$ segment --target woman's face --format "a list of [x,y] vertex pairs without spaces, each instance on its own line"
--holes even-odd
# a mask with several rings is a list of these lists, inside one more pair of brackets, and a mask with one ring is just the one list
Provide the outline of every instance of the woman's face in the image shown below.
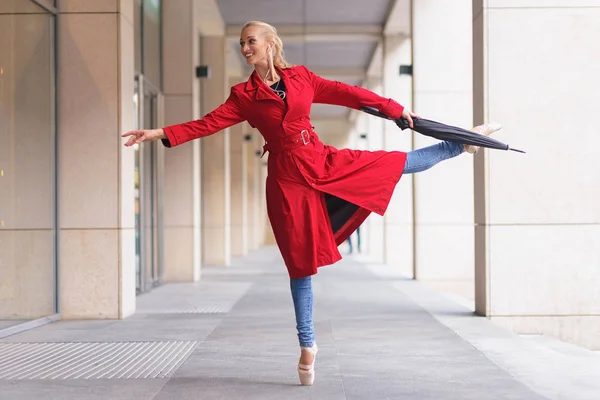
[[248,65],[254,65],[260,62],[268,63],[268,59],[267,56],[269,43],[266,41],[261,27],[257,26],[249,26],[242,30],[240,40],[240,48],[242,56],[245,58]]

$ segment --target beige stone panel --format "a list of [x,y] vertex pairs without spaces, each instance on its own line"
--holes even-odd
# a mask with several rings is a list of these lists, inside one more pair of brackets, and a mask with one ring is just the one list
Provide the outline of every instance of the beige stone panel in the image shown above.
[[[241,186],[242,194],[243,230],[242,234],[244,255],[248,253],[251,249],[251,240],[250,236],[252,232],[253,228],[251,224],[251,212],[252,208],[251,203],[251,199],[253,195],[251,185],[251,175],[249,157],[253,157],[250,152],[253,146],[251,142],[242,137],[242,151],[241,155],[242,159],[242,181]],[[241,124],[242,126],[242,132],[243,136],[250,134],[250,126],[245,122]]]
[[[49,16],[41,15],[0,15],[0,33],[1,47],[9,51],[0,51],[0,59],[2,88],[0,92],[0,136],[2,143],[0,147],[0,218],[3,222],[4,229],[47,229],[52,227],[52,211],[53,152],[52,129],[54,120],[51,105],[52,87],[52,73],[49,34],[51,26]],[[16,52],[11,50],[16,43]]]
[[120,266],[119,270],[120,282],[120,313],[119,318],[125,318],[135,313],[136,307],[136,272],[135,249],[135,229],[131,228],[129,229],[120,229],[120,243],[119,262]]
[[385,214],[386,218],[386,223],[394,225],[399,224],[410,223],[412,220],[412,186],[413,184],[411,175],[403,175],[399,182],[396,186]]
[[186,122],[192,119],[192,96],[187,94],[181,95],[171,95],[167,94],[165,97],[165,126],[168,126]]
[[117,16],[112,14],[91,15],[87,14],[68,14],[61,17],[59,28],[59,55],[60,59],[59,84],[59,119],[61,123],[58,134],[59,142],[60,210],[61,228],[80,228],[84,227],[113,228],[118,227],[118,199],[119,153],[117,149],[121,144],[119,118],[118,55]]
[[[262,241],[263,219],[263,211],[265,210],[266,202],[266,175],[262,173],[263,169],[262,164],[263,160],[257,157],[255,163],[254,162],[255,178],[254,191],[256,198],[254,209],[255,233],[256,243],[259,248],[264,242]],[[255,129],[254,139],[254,143],[258,151],[262,150],[263,137]]]
[[262,199],[259,190],[260,185],[259,180],[259,159],[255,152],[259,149],[257,142],[260,135],[258,132],[248,129],[247,131],[251,133],[252,139],[246,147],[247,157],[246,156],[247,168],[248,216],[249,231],[248,229],[248,242],[249,250],[255,250],[259,248],[260,242],[258,233],[259,217],[259,203]]
[[201,170],[201,141],[196,141],[192,143],[193,149],[192,154],[193,160],[192,164],[193,172],[192,176],[193,182],[193,192],[192,196],[193,206],[193,241],[194,261],[193,268],[194,280],[200,279],[202,258],[202,211]]
[[121,228],[135,228],[134,196],[135,189],[134,184],[134,157],[135,155],[132,148],[126,148],[123,145],[121,150],[117,150],[121,152],[121,170],[119,183],[120,189],[120,219],[119,224]]
[[369,256],[375,261],[384,262],[386,253],[386,236],[384,218],[372,212],[363,225],[368,229],[361,229],[361,236],[366,237],[366,242],[369,245],[364,249]]
[[43,8],[37,5],[33,1],[15,0],[4,0],[0,2],[0,14],[20,14],[41,13],[46,11]]
[[[415,111],[425,118],[436,120],[448,124],[464,128],[469,129],[473,126],[472,121],[473,117],[472,108],[473,104],[472,95],[472,87],[470,83],[464,82],[462,90],[446,91],[442,90],[435,92],[420,92],[415,94]],[[440,140],[420,134],[415,134],[415,148],[419,148],[440,142]],[[501,139],[502,131],[493,135]]]
[[[137,10],[137,4],[138,0],[118,0],[118,11],[121,15],[130,25],[134,26],[134,14]],[[133,53],[125,53],[130,55],[133,60],[134,56]]]
[[225,25],[218,4],[217,0],[202,0],[198,1],[193,1],[193,7],[194,19],[197,25],[200,34],[206,36],[220,36],[225,35]]
[[[165,203],[164,214],[164,220],[165,226],[190,227],[194,222],[193,205],[194,154],[194,147],[200,146],[197,140],[171,148],[164,151],[165,174],[164,199]],[[191,113],[191,100],[189,96],[165,96],[165,109],[166,125],[174,124],[187,121]]]
[[244,176],[243,137],[242,125],[239,124],[230,128],[231,179],[231,211],[231,251],[233,256],[242,256],[245,254],[244,241],[244,224],[245,216],[244,208],[245,190],[244,186],[245,180]]
[[275,246],[276,242],[274,234],[272,228],[270,224],[267,224],[266,226],[264,239],[263,240],[265,245],[270,245]]
[[228,149],[228,141],[225,133],[221,132],[216,135],[203,139],[202,148],[202,159],[203,163],[202,167],[203,201],[204,208],[203,217],[203,225],[210,228],[222,226],[226,218],[225,214],[229,212],[230,200],[225,198],[225,190],[230,191],[229,187],[230,183],[226,176],[226,169],[230,169],[225,160],[229,158]]
[[468,225],[472,226],[474,218],[473,177],[473,156],[464,153],[453,159],[446,160],[426,171],[415,174],[415,215],[419,225]]
[[164,215],[164,220],[165,226],[191,226],[193,223],[193,173],[192,167],[193,163],[193,151],[194,143],[188,143],[169,149],[165,150],[165,172],[166,178],[164,188],[164,200],[165,204]]
[[231,224],[231,255],[235,257],[241,257],[245,255],[244,248],[244,242],[243,238],[244,232],[244,226],[237,224]]
[[491,292],[490,289],[488,251],[489,247],[488,243],[489,233],[489,227],[482,225],[475,225],[475,241],[474,239],[475,248],[474,256],[475,260],[475,275],[474,279],[475,285],[475,303],[476,313],[479,315],[489,315],[490,311],[489,309],[490,305],[489,296]]
[[247,205],[248,211],[248,227],[247,231],[248,239],[248,250],[255,250],[259,247],[256,232],[256,214],[255,210],[257,206],[258,197],[254,191],[254,183],[253,178],[249,177],[248,182],[248,201]]
[[59,5],[60,6],[59,11],[62,13],[116,13],[118,10],[118,4],[119,0],[60,0]]
[[[372,212],[363,225],[365,226],[364,233],[362,229],[360,234],[366,236],[368,245],[365,249],[366,252],[373,260],[383,262],[385,261],[386,251],[386,243],[385,218]],[[368,148],[371,150],[380,150],[385,147],[384,138],[384,120],[373,116],[366,117],[366,124],[368,139]],[[369,81],[368,88],[379,94],[382,89],[380,80],[374,80]]]
[[[426,1],[413,1],[413,36],[414,88],[416,98],[415,111],[420,112],[418,105],[418,93],[423,92],[452,92],[468,90],[465,86],[465,82],[470,83],[472,48],[472,41],[470,29],[468,24],[471,19],[471,0],[455,0],[451,2],[444,0],[428,0]],[[432,37],[432,30],[436,30],[436,34]]]
[[[204,262],[213,265],[229,264],[231,255],[230,228],[231,221],[230,216],[231,205],[230,128],[202,139],[202,197],[203,203],[202,222],[204,241]],[[202,57],[212,70],[211,79],[202,81],[203,99],[203,115],[213,110],[224,102],[229,93],[224,65],[225,61],[225,41],[223,37],[204,37],[201,41],[203,52]],[[220,239],[223,243],[217,243]]]
[[[600,54],[596,51],[600,34],[600,8],[546,8],[489,10],[488,25],[488,97],[489,119],[500,121],[505,127],[499,138],[508,143],[528,151],[527,155],[499,152],[489,152],[490,182],[490,223],[600,223],[600,164],[595,145],[599,143],[596,122],[588,116],[595,114],[600,103],[600,75],[598,69]],[[556,49],[561,49],[557,59]]]
[[[133,129],[134,115],[133,101],[132,100],[134,92],[134,32],[132,24],[121,14],[120,21],[120,77],[120,132],[123,133]],[[120,211],[119,228],[135,228],[134,197],[134,172],[135,158],[134,148],[123,146],[124,140],[120,139],[118,145],[118,150],[120,153],[120,173],[119,186],[120,194],[119,198],[120,204]]]
[[600,246],[600,225],[540,226],[519,226],[490,226],[490,270],[491,294],[491,316],[516,315],[579,315],[600,314],[600,269],[600,254],[597,250]]
[[[163,89],[166,95],[175,94],[183,95],[192,93],[192,84],[194,77],[194,64],[192,44],[193,39],[192,34],[193,30],[191,14],[191,0],[179,0],[177,1],[163,1],[163,41],[164,45],[162,50],[163,54],[162,62],[163,74]],[[185,119],[178,122],[184,122],[192,118],[192,114],[186,114]]]
[[22,230],[18,231],[0,230],[0,319],[21,319],[38,318],[54,314],[54,276],[53,253],[53,235],[51,230]]
[[421,224],[416,227],[415,235],[418,269],[418,280],[469,280],[474,280],[474,255],[473,251],[474,243],[474,230],[472,224],[454,225],[435,224],[427,225]]
[[573,316],[514,317],[496,317],[490,318],[493,322],[508,329],[521,334],[531,334],[548,335],[583,347],[592,350],[600,351],[600,315],[575,315]]
[[[394,225],[386,224],[386,264],[395,271],[407,277],[414,278],[413,267],[413,229],[412,224],[396,224]],[[364,243],[364,234],[361,228],[361,237]]]
[[197,280],[200,276],[195,276],[194,269],[190,267],[194,265],[193,254],[194,236],[193,227],[165,227],[165,271],[164,278],[165,282],[192,282]]
[[440,293],[447,295],[451,295],[453,300],[458,300],[461,304],[469,307],[473,307],[474,295],[474,286],[473,279],[465,279],[461,280],[459,279],[425,280],[419,279],[419,282],[429,288]]
[[259,203],[259,235],[261,244],[266,245],[270,245],[275,244],[274,235],[268,217],[266,207],[266,187],[267,167],[266,160],[262,159],[259,164],[260,178],[259,182],[260,186],[259,192],[261,193],[261,200]]
[[[449,3],[442,0],[430,0],[413,4],[414,101],[416,112],[423,117],[458,126],[468,128],[472,127],[472,34],[470,25],[471,19],[472,1],[462,0]],[[430,233],[429,225],[439,227],[447,236],[464,238],[464,227],[473,225],[473,157],[466,155],[461,155],[452,159],[443,161],[426,171],[415,174],[415,221],[424,232]],[[417,248],[424,254],[416,253],[419,279],[431,279],[431,259],[426,266],[421,264],[421,260],[429,260],[429,251],[440,246],[447,249],[448,245],[443,236],[437,235],[430,237],[417,233]],[[463,266],[464,258],[455,259],[449,256],[444,264],[444,279],[457,279],[464,274],[464,269],[472,266]],[[415,150],[440,143],[440,141],[417,133],[414,140]],[[464,253],[472,253],[473,241],[469,240],[459,245]],[[432,27],[438,30],[440,34],[430,37]],[[445,61],[441,69],[438,62],[440,55]],[[456,226],[458,230],[455,235],[452,228]],[[426,270],[421,272],[422,265]]]
[[63,319],[114,319],[120,317],[119,306],[119,231],[112,229],[104,230],[62,230],[60,236],[60,293],[61,315]]
[[[386,224],[396,224],[411,223],[413,218],[412,207],[413,175],[403,175],[395,188],[387,210],[385,214],[386,220]],[[408,132],[401,131],[394,125],[395,131],[385,133],[386,140],[385,147],[389,150],[397,150],[406,152],[410,151],[412,144],[411,134]]]
[[229,258],[226,258],[226,240],[225,242],[226,234],[229,236],[224,226],[210,228],[205,226],[203,229],[203,241],[204,245],[203,252],[204,257],[203,258],[204,264],[209,265],[226,265],[230,262]]
[[[413,277],[413,197],[414,175],[403,175],[395,189],[385,214],[385,253],[384,262],[396,272],[408,277]],[[383,46],[383,75],[384,95],[394,99],[411,111],[413,108],[412,77],[398,74],[399,65],[412,65],[411,41],[403,36],[385,36]],[[392,122],[385,122],[384,127],[384,150],[409,152],[413,147],[413,133],[409,130],[402,131]]]
[[501,9],[512,8],[526,8],[531,9],[540,8],[544,9],[549,8],[577,8],[600,7],[600,0],[542,0],[544,1],[536,0],[487,0],[487,8],[497,8]]

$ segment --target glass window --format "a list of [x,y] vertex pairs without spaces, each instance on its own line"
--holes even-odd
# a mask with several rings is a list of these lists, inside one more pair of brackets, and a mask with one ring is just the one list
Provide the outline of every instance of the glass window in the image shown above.
[[143,57],[143,74],[148,81],[157,88],[162,89],[161,78],[161,0],[143,0],[143,18],[142,27],[143,47],[142,51]]
[[[136,286],[139,293],[147,291],[161,283],[163,273],[162,264],[162,167],[162,148],[156,143],[146,143],[139,146],[135,145],[135,201],[136,263]],[[134,32],[135,36],[135,85],[134,106],[136,118],[134,126],[148,128],[159,127],[161,123],[158,116],[159,102],[161,95],[162,76],[161,59],[161,0],[135,0]]]
[[134,67],[136,76],[137,75],[143,72],[142,62],[142,15],[143,11],[142,6],[142,0],[135,0],[134,5]]
[[33,319],[56,313],[55,212],[55,171],[54,32],[54,15],[49,13],[27,14],[0,14],[0,209],[0,329],[11,325],[20,320]]

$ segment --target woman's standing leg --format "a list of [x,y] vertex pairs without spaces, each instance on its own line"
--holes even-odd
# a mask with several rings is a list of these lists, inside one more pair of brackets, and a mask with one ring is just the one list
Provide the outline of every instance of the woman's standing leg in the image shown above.
[[292,297],[294,305],[299,343],[301,348],[301,354],[298,367],[298,371],[301,383],[304,385],[311,385],[314,381],[314,364],[317,348],[314,337],[313,310],[314,299],[312,288],[312,281],[310,276],[302,278],[290,280],[290,285]]

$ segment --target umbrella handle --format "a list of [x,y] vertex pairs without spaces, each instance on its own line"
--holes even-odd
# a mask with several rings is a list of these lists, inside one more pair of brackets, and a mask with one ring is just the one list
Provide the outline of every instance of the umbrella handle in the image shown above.
[[[400,118],[400,119],[395,120],[397,126],[402,130],[404,130],[410,128],[408,120],[404,118]],[[414,116],[413,119],[416,119]]]
[[391,120],[392,118],[381,112],[377,109],[373,107],[365,106],[361,106],[361,110],[369,114],[382,118]]
[[381,112],[377,109],[372,107],[366,106],[361,106],[361,110],[369,114],[382,118],[395,121],[397,126],[401,128],[401,130],[405,130],[405,129],[409,128],[409,121],[404,118],[395,119]]

